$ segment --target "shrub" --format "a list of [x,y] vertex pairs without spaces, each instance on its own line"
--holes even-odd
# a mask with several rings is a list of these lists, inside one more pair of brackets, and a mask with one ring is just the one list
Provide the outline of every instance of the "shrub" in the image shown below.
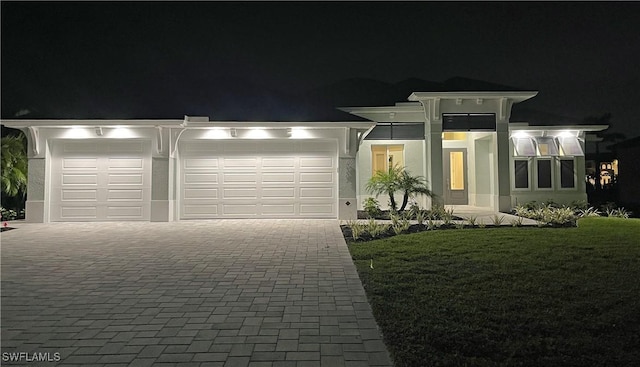
[[414,217],[418,224],[418,225],[422,227],[424,224],[425,220],[427,217],[426,213],[422,210],[419,210],[415,215],[415,217]]
[[381,213],[380,206],[379,208],[379,203],[376,199],[372,197],[367,197],[369,198],[366,198],[363,204],[364,209],[367,213],[370,218],[374,218],[380,215]]
[[523,222],[523,218],[519,216],[519,217],[516,218],[511,220],[510,222],[513,227],[518,227],[522,226]]
[[374,218],[370,218],[366,226],[366,230],[372,238],[376,238],[383,234],[385,234],[388,230],[389,229],[389,225],[376,222]]
[[583,217],[597,217],[601,215],[600,211],[593,207],[590,207],[586,209],[580,209],[578,212],[578,216],[582,218]]
[[497,214],[493,214],[495,215],[492,218],[492,222],[494,226],[501,226],[504,221],[504,216],[498,216]]
[[472,215],[465,218],[469,225],[473,227],[474,226],[475,226],[477,221],[477,217]]
[[611,209],[607,209],[606,213],[608,217],[627,218],[629,218],[630,214],[624,207],[623,208]]
[[15,220],[20,218],[24,218],[25,216],[25,210],[23,209],[18,212],[12,209],[8,209],[0,206],[0,220],[5,221]]
[[401,216],[397,214],[391,214],[390,218],[392,222],[391,227],[393,231],[396,235],[406,232],[409,228],[410,227],[410,223],[409,219],[405,216]]
[[360,238],[365,231],[365,225],[361,223],[356,220],[350,220],[346,222],[346,224],[351,230],[353,240],[356,240]]

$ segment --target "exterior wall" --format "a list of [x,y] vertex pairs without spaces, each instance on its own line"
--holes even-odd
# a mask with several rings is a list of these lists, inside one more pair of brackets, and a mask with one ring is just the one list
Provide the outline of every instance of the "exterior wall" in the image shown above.
[[[374,196],[367,192],[366,185],[372,174],[372,166],[371,145],[404,145],[404,159],[406,169],[413,175],[420,175],[425,176],[424,164],[425,165],[424,141],[420,140],[364,140],[360,146],[356,159],[357,171],[357,208],[362,211],[365,198]],[[382,195],[377,198],[382,209],[388,209],[388,196]],[[430,206],[429,200],[424,197],[418,197],[417,200],[419,205],[424,208]],[[399,206],[402,201],[402,195],[398,194],[395,198]],[[429,180],[429,186],[433,187]]]

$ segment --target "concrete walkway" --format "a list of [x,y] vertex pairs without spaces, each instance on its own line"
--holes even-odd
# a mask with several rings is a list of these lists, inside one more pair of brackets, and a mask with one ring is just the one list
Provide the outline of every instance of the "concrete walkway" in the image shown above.
[[[1,233],[2,249],[2,365],[121,366],[391,366],[390,360],[336,220],[218,220],[166,223],[66,223],[44,224],[10,223],[15,229]],[[20,362],[6,361],[6,357],[21,358]],[[4,354],[23,351],[26,355]]]

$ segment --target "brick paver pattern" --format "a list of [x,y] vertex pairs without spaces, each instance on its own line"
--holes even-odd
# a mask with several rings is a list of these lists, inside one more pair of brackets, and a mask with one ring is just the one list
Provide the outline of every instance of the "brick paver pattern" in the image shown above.
[[[2,232],[1,276],[2,365],[90,366],[292,366],[391,366],[390,360],[359,278],[336,220],[213,220],[164,223],[127,222],[111,223],[88,223],[16,224],[16,229]],[[35,354],[61,360],[48,362],[7,361],[9,353],[24,352],[32,361]]]

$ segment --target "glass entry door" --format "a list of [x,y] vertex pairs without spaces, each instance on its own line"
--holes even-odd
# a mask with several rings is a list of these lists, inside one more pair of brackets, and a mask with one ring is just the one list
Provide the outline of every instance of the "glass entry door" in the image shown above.
[[451,205],[468,205],[468,190],[467,167],[467,152],[466,148],[452,148],[450,149],[443,149],[444,204]]

